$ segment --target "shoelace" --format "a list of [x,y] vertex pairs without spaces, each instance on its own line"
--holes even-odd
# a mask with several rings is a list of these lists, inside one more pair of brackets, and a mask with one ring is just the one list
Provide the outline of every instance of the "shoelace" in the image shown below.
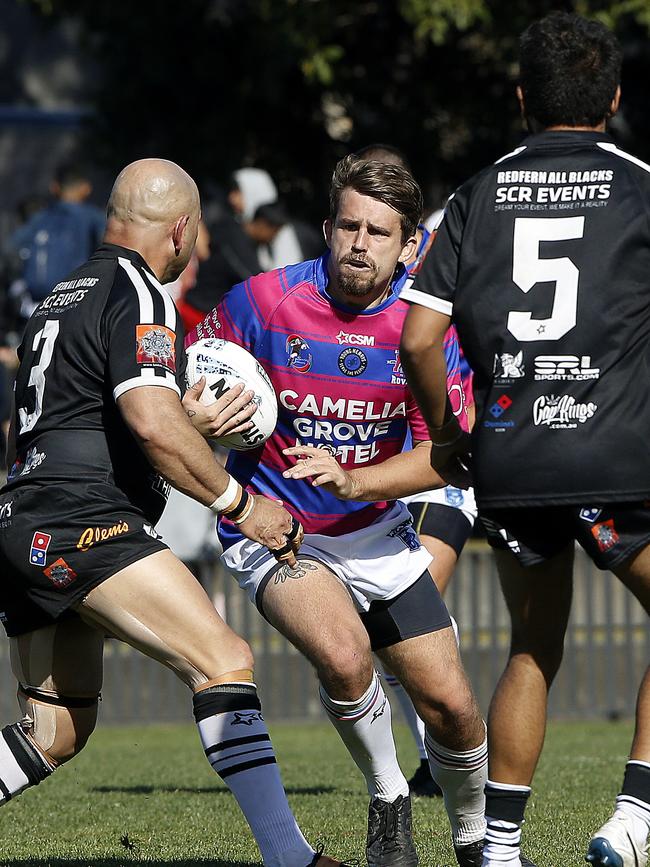
[[[318,843],[316,847],[314,857],[309,867],[313,867],[316,865],[319,858],[324,855],[325,845],[324,843]],[[360,867],[360,861],[357,859],[353,859],[340,862],[340,867]]]

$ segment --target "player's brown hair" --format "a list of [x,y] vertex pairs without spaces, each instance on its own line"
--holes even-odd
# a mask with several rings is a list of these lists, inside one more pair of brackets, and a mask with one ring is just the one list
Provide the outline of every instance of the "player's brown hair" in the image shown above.
[[351,188],[359,193],[373,198],[393,208],[400,215],[402,243],[413,235],[421,218],[423,207],[423,197],[419,186],[408,170],[402,167],[373,160],[361,160],[354,154],[350,154],[338,162],[333,173],[330,188],[330,218],[335,221],[343,189]]

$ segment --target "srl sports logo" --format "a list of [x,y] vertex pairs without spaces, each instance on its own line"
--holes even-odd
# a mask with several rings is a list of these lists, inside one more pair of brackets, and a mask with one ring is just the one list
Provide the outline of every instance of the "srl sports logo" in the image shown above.
[[556,355],[558,356],[544,355],[535,357],[535,380],[570,381],[577,381],[599,379],[600,369],[591,367],[591,356]]

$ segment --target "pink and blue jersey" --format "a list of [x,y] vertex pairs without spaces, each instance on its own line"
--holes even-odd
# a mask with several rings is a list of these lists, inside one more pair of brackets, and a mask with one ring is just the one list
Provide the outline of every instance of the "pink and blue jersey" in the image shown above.
[[[279,412],[276,430],[261,448],[245,452],[230,451],[226,469],[253,492],[282,500],[308,532],[336,536],[366,527],[386,513],[392,504],[344,501],[305,480],[284,479],[282,473],[292,461],[281,452],[288,446],[307,444],[329,449],[346,469],[378,464],[401,452],[409,430],[414,441],[429,440],[428,430],[406,383],[399,356],[401,328],[409,305],[398,296],[408,274],[400,265],[389,297],[376,307],[360,311],[334,301],[328,294],[328,255],[256,276],[231,288],[218,305],[186,338],[186,346],[205,337],[219,337],[239,344],[252,353],[266,369],[278,397]],[[449,388],[460,383],[458,343],[454,333],[446,342],[445,350],[450,373]],[[225,548],[242,537],[233,524],[222,520],[219,531]]]
[[[464,431],[469,431],[468,412],[474,403],[472,383],[473,379],[473,373],[462,351],[462,346],[458,343],[460,382],[456,376],[456,371],[448,371],[448,393],[453,411]],[[418,228],[422,234],[416,257],[407,267],[408,274],[403,282],[402,288],[410,287],[414,282],[430,249],[435,238],[435,231],[430,232],[423,223]],[[454,339],[458,342],[457,332],[455,326],[451,325],[446,335],[446,340]]]

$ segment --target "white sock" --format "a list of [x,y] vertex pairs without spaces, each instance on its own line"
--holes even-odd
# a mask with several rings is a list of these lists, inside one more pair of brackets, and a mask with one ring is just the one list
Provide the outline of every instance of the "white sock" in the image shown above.
[[321,685],[320,690],[321,701],[329,717],[365,779],[370,796],[392,803],[399,795],[407,796],[409,792],[408,784],[398,764],[392,731],[390,705],[381,686],[377,673],[373,671],[373,676],[369,689],[356,701],[341,702],[331,699]]
[[650,829],[650,763],[637,760],[631,760],[626,763],[626,768],[623,789],[616,799],[616,810],[614,815],[625,815],[632,824],[632,831],[635,841],[640,848],[644,848]]
[[26,735],[19,724],[13,724],[3,728],[0,734],[0,805],[7,802],[30,786],[36,785],[52,773],[54,769]]
[[529,786],[519,786],[488,781],[486,785],[486,816],[487,826],[482,867],[520,867],[520,845],[524,812],[531,790]]
[[442,790],[445,806],[450,822],[453,841],[456,846],[463,846],[483,839],[485,834],[485,799],[484,790],[487,777],[487,738],[477,747],[467,751],[454,751],[437,743],[427,730],[425,740],[432,776]]
[[209,688],[194,695],[194,712],[202,744],[210,764],[221,777],[235,797],[249,825],[259,847],[265,867],[305,867],[314,856],[314,851],[302,835],[287,801],[267,728],[262,716],[255,685],[250,683],[228,683]]
[[407,723],[417,747],[420,760],[422,761],[427,759],[426,749],[424,744],[425,728],[425,724],[417,714],[410,698],[397,678],[388,672],[384,672],[383,675],[386,684],[390,686],[399,703]]

